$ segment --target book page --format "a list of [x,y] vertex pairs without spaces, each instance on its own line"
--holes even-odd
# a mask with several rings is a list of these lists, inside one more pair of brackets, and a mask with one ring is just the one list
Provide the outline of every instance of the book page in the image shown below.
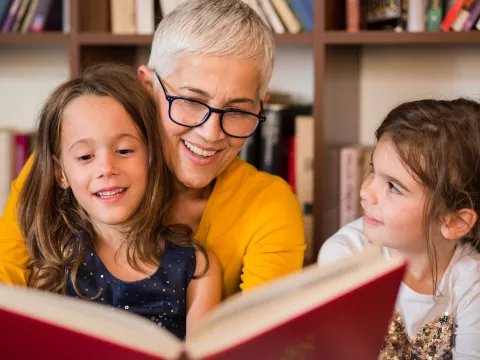
[[137,315],[129,313],[121,309],[110,308],[104,305],[42,291],[31,288],[17,287],[0,284],[0,309],[19,314],[98,338],[116,344],[136,350],[169,359],[176,359],[182,348],[182,343],[173,335],[166,330],[158,327],[152,322]]
[[370,262],[382,256],[382,250],[376,247],[372,247],[357,256],[353,256],[346,261],[341,261],[322,266],[321,272],[317,264],[310,265],[297,272],[279,279],[277,279],[258,288],[245,293],[239,293],[227,299],[209,314],[198,328],[195,329],[193,333],[202,332],[211,325],[228,318],[237,313],[242,313],[246,310],[269,302],[276,301],[278,297],[283,296],[288,292],[301,292],[304,288],[326,282],[333,281],[344,273],[355,271],[354,269],[363,267],[365,262]]

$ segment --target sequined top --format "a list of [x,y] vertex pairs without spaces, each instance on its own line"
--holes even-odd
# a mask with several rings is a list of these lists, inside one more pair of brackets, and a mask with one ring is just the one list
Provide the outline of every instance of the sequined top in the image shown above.
[[[155,273],[148,277],[139,281],[129,282],[120,280],[111,275],[94,251],[87,251],[77,273],[77,287],[84,296],[92,297],[99,293],[101,294],[93,301],[104,304],[115,309],[120,309],[132,312],[151,320],[160,326],[168,330],[182,340],[186,334],[186,291],[194,273],[196,265],[195,253],[193,248],[186,248],[177,246],[167,241],[166,248],[162,261]],[[79,298],[68,275],[66,290],[67,295]]]

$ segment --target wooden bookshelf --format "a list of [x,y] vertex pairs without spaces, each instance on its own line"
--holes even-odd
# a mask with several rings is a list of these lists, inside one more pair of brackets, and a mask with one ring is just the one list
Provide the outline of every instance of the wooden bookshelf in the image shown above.
[[17,45],[21,46],[30,45],[61,44],[67,44],[69,41],[70,35],[59,32],[47,32],[43,33],[33,34],[28,34],[4,33],[0,34],[0,45]]
[[323,35],[322,42],[326,45],[399,45],[403,44],[410,45],[449,44],[480,44],[480,31],[460,32],[399,32],[399,33],[388,31],[362,31],[354,33],[350,33],[345,31],[325,31]]
[[[330,170],[324,167],[323,160],[326,145],[332,142],[331,134],[335,134],[334,143],[357,143],[359,138],[360,78],[361,51],[363,46],[395,46],[406,45],[417,46],[470,44],[475,45],[480,44],[480,32],[475,31],[454,33],[432,32],[413,33],[405,32],[398,33],[383,31],[362,31],[355,33],[345,32],[345,1],[333,0],[315,0],[314,19],[314,31],[309,33],[291,34],[275,34],[275,40],[278,46],[311,46],[313,57],[314,96],[315,142],[315,184],[314,207],[316,252],[329,234],[324,233],[322,225],[325,210],[322,206],[324,195],[324,178]],[[67,44],[69,49],[70,69],[71,76],[76,76],[88,65],[99,61],[110,60],[122,61],[133,64],[138,47],[150,47],[153,35],[113,35],[108,32],[109,26],[108,13],[105,9],[106,0],[71,0],[70,9],[70,34],[56,33],[30,34],[26,35],[8,34],[0,34],[0,45],[15,45],[28,46],[48,44]],[[341,98],[341,106],[337,100]]]

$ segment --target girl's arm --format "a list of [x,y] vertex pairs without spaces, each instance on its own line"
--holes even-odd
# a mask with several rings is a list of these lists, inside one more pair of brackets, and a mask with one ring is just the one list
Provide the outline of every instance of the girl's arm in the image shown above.
[[468,295],[461,302],[458,309],[455,333],[455,344],[453,352],[453,360],[468,359],[480,359],[480,281],[473,285]]
[[[209,258],[209,267],[206,273],[201,277],[197,279],[192,279],[187,289],[187,337],[192,328],[196,326],[209,311],[221,302],[222,294],[222,271],[218,260],[214,253],[208,250],[207,251]],[[195,274],[201,273],[205,267],[206,261],[205,257],[197,251],[196,254],[196,267]]]

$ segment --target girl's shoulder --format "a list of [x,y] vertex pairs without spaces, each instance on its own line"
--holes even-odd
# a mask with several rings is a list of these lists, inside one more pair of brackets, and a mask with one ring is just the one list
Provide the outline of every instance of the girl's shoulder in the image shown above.
[[318,257],[318,262],[322,264],[338,260],[359,251],[363,251],[366,247],[370,246],[370,244],[365,236],[363,232],[363,218],[360,218],[343,226],[338,231],[325,241],[320,250]]
[[480,292],[480,254],[471,244],[464,244],[458,246],[455,252],[451,267],[450,284],[457,294],[467,292],[469,292],[474,289],[478,292]]

